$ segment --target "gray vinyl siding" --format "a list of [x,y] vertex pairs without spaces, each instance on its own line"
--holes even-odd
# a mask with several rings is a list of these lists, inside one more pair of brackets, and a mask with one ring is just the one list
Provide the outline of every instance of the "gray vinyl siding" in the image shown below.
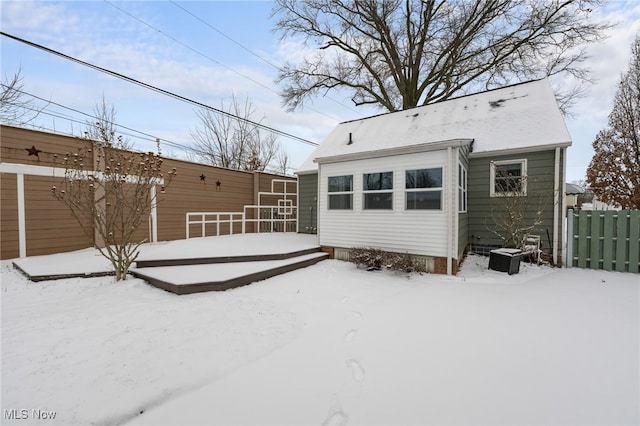
[[318,174],[304,174],[298,176],[298,198],[299,202],[298,211],[298,232],[303,233],[317,233],[317,212]]
[[[539,207],[541,207],[543,223],[533,232],[539,234],[545,248],[551,247],[551,239],[553,239],[554,178],[555,150],[548,150],[538,152],[490,157],[470,158],[468,196],[468,243],[480,245],[500,245],[502,241],[489,229],[496,226],[493,220],[494,214],[501,209],[501,197],[490,197],[490,162],[495,161],[527,159],[527,189],[528,209],[524,216],[530,219],[534,217]],[[561,169],[560,177],[564,175]]]

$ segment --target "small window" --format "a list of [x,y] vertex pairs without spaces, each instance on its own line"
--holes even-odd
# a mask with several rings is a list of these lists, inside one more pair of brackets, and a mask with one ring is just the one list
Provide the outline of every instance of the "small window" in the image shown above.
[[505,161],[495,161],[491,162],[491,169],[490,196],[505,196],[526,195],[527,191],[526,179],[527,177],[527,162],[525,158],[521,160]]
[[363,207],[365,210],[372,209],[393,210],[393,172],[383,172],[381,173],[371,173],[363,175]]
[[462,213],[467,211],[467,170],[462,164],[458,164],[458,181],[459,211]]
[[431,168],[429,169],[407,170],[405,186],[406,190],[406,210],[418,209],[423,210],[440,210],[442,206],[442,168]]
[[353,175],[346,175],[344,176],[328,177],[328,209],[333,210],[351,210],[353,205]]

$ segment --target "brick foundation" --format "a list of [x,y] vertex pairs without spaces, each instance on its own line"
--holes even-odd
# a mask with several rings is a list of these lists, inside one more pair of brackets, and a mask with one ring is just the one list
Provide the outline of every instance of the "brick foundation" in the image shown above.
[[[447,258],[443,257],[434,257],[434,273],[439,274],[447,274]],[[458,270],[458,262],[456,259],[452,259],[452,273],[453,275],[457,274]]]
[[329,254],[329,258],[332,259],[336,258],[335,257],[335,249],[332,247],[322,246],[321,249],[321,251]]
[[[412,255],[415,261],[424,263],[427,272],[446,275],[447,273],[447,257],[436,257],[421,255]],[[321,246],[321,251],[329,254],[329,259],[336,259],[345,261],[349,261],[349,253],[350,249],[337,247]],[[459,261],[456,259],[452,259],[452,274],[455,275],[459,270]]]

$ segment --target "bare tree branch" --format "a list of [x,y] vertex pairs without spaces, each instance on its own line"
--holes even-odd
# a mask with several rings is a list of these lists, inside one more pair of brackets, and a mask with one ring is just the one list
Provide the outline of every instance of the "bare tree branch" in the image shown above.
[[[65,170],[65,176],[58,186],[52,186],[52,193],[54,197],[69,207],[71,214],[76,220],[87,237],[94,242],[101,254],[109,260],[114,270],[117,281],[125,279],[131,264],[136,260],[139,247],[145,240],[140,231],[146,229],[147,222],[152,206],[158,202],[158,197],[153,195],[151,188],[162,183],[166,189],[175,175],[175,168],[163,174],[162,167],[163,159],[153,153],[137,153],[121,149],[124,143],[121,137],[115,137],[98,122],[96,126],[100,138],[89,143],[79,143],[76,152],[66,153],[61,160],[61,165]],[[96,241],[96,234],[101,241]]]
[[[208,109],[199,109],[196,113],[201,122],[201,126],[191,132],[195,146],[199,153],[195,155],[199,160],[211,165],[241,170],[256,170],[263,171],[271,165],[279,149],[279,145],[276,134],[262,132],[254,123],[252,117],[255,113],[255,107],[247,97],[242,105],[234,95],[228,109],[229,115],[218,114]],[[225,106],[223,102],[220,109],[225,110]],[[262,120],[256,122],[261,123]]]
[[115,106],[109,106],[104,95],[103,95],[100,103],[96,103],[94,107],[94,115],[97,121],[93,122],[87,121],[85,127],[83,137],[90,140],[99,141],[102,143],[108,143],[112,145],[117,145],[122,149],[129,150],[133,148],[133,144],[129,139],[122,136],[117,136],[118,129],[117,124],[117,112]]
[[11,77],[5,76],[1,84],[0,99],[0,122],[12,125],[21,126],[29,123],[36,119],[39,115],[48,105],[48,103],[41,107],[37,107],[34,103],[34,99],[28,95],[23,90],[23,82],[22,70],[20,69]]
[[[473,88],[491,88],[517,82],[561,74],[570,74],[580,81],[588,81],[587,71],[581,66],[587,56],[583,47],[588,43],[601,40],[609,24],[592,22],[590,15],[600,0],[353,0],[277,0],[271,16],[276,18],[275,28],[283,38],[290,36],[302,37],[306,44],[317,49],[315,53],[295,63],[287,63],[278,75],[284,104],[293,111],[309,99],[325,91],[337,88],[350,90],[355,105],[375,104],[391,112],[444,100]],[[562,104],[569,107],[573,95],[581,91],[568,90],[564,95],[568,100]]]

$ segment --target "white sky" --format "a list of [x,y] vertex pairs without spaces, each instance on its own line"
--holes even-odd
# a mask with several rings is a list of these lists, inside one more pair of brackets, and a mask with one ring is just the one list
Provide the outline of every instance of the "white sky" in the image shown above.
[[[273,21],[269,19],[271,2],[217,1],[174,3],[170,2],[42,1],[3,1],[0,5],[2,31],[217,108],[228,103],[232,93],[243,100],[247,95],[257,107],[254,121],[264,117],[263,124],[315,142],[321,142],[337,123],[378,113],[379,110],[355,108],[345,93],[330,93],[295,113],[286,112],[282,107],[275,81],[277,71],[270,63],[280,65],[288,58],[301,56],[304,51],[300,45],[291,40],[282,41],[272,31]],[[25,91],[90,115],[104,94],[108,103],[116,106],[119,124],[183,145],[191,144],[190,132],[200,125],[193,106],[106,75],[2,36],[0,40],[2,76],[11,76],[21,67]],[[602,9],[594,11],[594,19],[606,19],[619,23],[605,42],[588,48],[592,57],[587,63],[596,82],[573,110],[575,117],[566,120],[574,144],[568,153],[568,181],[582,179],[592,155],[591,144],[598,131],[606,126],[620,74],[628,69],[631,42],[640,28],[640,1],[610,1]],[[75,124],[64,118],[42,114],[37,122],[46,129],[78,134],[87,117],[57,106],[49,106],[47,112],[81,121]],[[296,168],[313,150],[312,146],[280,137]],[[153,144],[132,138],[138,149],[153,148]],[[237,42],[246,47],[269,63],[240,47]],[[185,12],[182,8],[199,17],[202,21]],[[175,155],[182,157],[182,153],[173,148]]]

